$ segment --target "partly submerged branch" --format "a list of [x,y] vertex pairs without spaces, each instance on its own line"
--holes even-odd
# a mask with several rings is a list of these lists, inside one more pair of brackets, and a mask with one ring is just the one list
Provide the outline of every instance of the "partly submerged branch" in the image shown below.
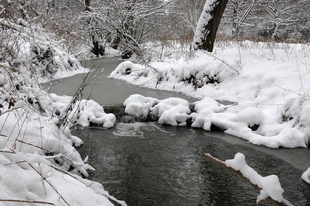
[[[229,166],[228,167],[227,161],[222,161],[212,156],[211,154],[205,153],[204,156],[205,157],[212,162],[229,170],[234,172],[237,175],[243,179],[252,186],[259,191],[261,191],[265,189],[260,187],[262,186],[258,186],[258,184],[254,182],[248,177],[247,176],[249,175],[245,175],[241,170],[237,170]],[[280,202],[276,200],[272,199],[270,196],[266,198],[257,202],[257,204],[260,204],[264,202],[269,202],[275,204],[273,205],[282,206],[292,206],[292,204],[290,202],[283,198],[282,202]],[[243,154],[239,153],[237,153],[241,155]],[[249,165],[248,167],[250,168]]]

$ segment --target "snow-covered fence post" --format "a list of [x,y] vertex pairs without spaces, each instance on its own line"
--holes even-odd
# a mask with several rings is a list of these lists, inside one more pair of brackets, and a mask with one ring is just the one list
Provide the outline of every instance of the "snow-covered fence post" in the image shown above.
[[202,12],[197,25],[196,30],[194,37],[194,48],[195,50],[199,49],[206,50],[210,52],[212,52],[215,39],[219,24],[222,17],[222,15],[226,7],[228,0],[206,0],[203,11]]

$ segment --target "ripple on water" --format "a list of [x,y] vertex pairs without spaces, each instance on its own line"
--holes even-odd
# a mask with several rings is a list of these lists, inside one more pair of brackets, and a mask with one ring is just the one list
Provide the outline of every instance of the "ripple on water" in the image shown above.
[[112,131],[113,135],[123,137],[135,137],[144,138],[144,132],[140,129],[147,124],[145,123],[120,123],[116,125],[113,132]]
[[192,206],[196,205],[207,206],[212,205],[225,206],[256,205],[256,198],[259,193],[243,180],[230,171],[213,164],[203,157],[203,152],[209,152],[222,160],[232,158],[237,151],[245,154],[249,164],[264,176],[272,174],[278,175],[284,189],[286,198],[296,205],[305,206],[310,200],[310,187],[302,183],[299,173],[300,171],[282,160],[264,153],[242,145],[231,144],[221,139],[209,136],[209,133],[201,130],[179,127],[160,126],[154,123],[139,123],[125,124],[118,124],[115,128],[106,130],[90,128],[86,128],[73,133],[83,139],[85,145],[79,149],[82,156],[89,155],[89,163],[96,168],[97,172],[93,174],[92,179],[101,182],[110,193],[117,198],[125,200],[129,206],[170,205]]

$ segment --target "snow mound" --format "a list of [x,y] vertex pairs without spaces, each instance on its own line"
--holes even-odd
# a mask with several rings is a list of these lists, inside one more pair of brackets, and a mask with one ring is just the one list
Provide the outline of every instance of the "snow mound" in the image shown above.
[[202,128],[207,131],[211,131],[211,126],[218,128],[229,134],[239,137],[257,145],[264,145],[271,148],[286,147],[286,148],[303,147],[307,147],[307,142],[306,133],[302,130],[300,125],[296,125],[293,121],[279,123],[274,117],[266,115],[257,105],[252,102],[245,102],[235,105],[223,105],[212,99],[207,97],[194,103],[194,111],[191,111],[189,103],[185,100],[177,98],[170,98],[162,100],[159,100],[148,97],[144,97],[140,95],[132,95],[124,103],[126,113],[139,117],[144,117],[144,121],[149,115],[154,119],[158,119],[158,123],[176,126],[185,126],[191,123],[191,126],[195,128]]
[[264,122],[265,116],[263,112],[257,108],[253,107],[249,107],[239,112],[233,119],[233,121],[239,122],[243,122],[247,124],[251,127],[255,125],[260,125]]
[[179,98],[169,98],[164,100],[160,100],[153,98],[144,96],[137,94],[132,95],[124,101],[125,113],[132,115],[141,119],[146,120],[149,116],[151,120],[152,119],[158,119],[158,124],[164,124],[176,126],[186,126],[186,121],[190,118],[189,113],[190,115],[189,102]]
[[[109,114],[105,113],[103,107],[96,102],[92,100],[82,100],[77,102],[76,102],[70,116],[71,121],[76,123],[82,126],[89,126],[90,124],[91,123],[101,125],[106,128],[110,128],[114,126],[116,122],[116,118],[114,114]],[[51,94],[51,97],[53,101],[53,105],[56,109],[60,111],[60,116],[62,116],[66,111],[66,110],[70,104],[72,97],[64,96],[59,96],[55,94]]]
[[125,106],[125,113],[144,119],[146,119],[148,116],[151,108],[155,105],[159,103],[159,100],[155,98],[147,97],[145,97],[139,94],[134,94],[132,95],[124,101],[123,105]]
[[220,104],[216,101],[208,97],[206,97],[201,100],[194,103],[196,112],[191,114],[191,116],[193,119],[192,127],[197,128],[202,128],[207,131],[209,131],[211,130],[212,120],[212,115],[215,113],[224,111],[224,106]]
[[245,178],[249,179],[252,184],[256,185],[260,188],[261,188],[260,194],[257,199],[257,203],[269,197],[278,202],[283,202],[284,200],[283,195],[282,195],[284,191],[281,186],[279,179],[276,175],[272,175],[265,177],[263,177],[260,175],[252,168],[246,163],[245,156],[241,153],[237,153],[234,158],[234,159],[225,161],[226,166],[230,167],[236,171],[240,171]]
[[143,69],[143,67],[133,63],[130,61],[125,61],[121,63],[120,63],[118,67],[109,75],[109,77],[114,78],[119,78],[119,77],[131,75],[131,79],[133,79],[135,75],[137,77],[147,74],[143,72],[148,71]]
[[114,49],[110,46],[106,46],[105,49],[104,53],[106,57],[107,56],[110,57],[121,56],[121,52],[115,49]]
[[90,123],[98,124],[98,125],[102,124],[104,126],[102,127],[110,128],[114,126],[116,121],[116,118],[114,114],[106,114],[104,111],[103,107],[99,105],[99,104],[92,100],[82,100],[79,106],[81,107],[80,113],[78,117],[77,123],[83,126],[89,126]]
[[161,101],[155,106],[151,109],[152,116],[153,115],[159,117],[158,123],[161,124],[165,124],[175,126],[186,126],[186,122],[189,117],[190,112],[189,105],[188,101],[178,98],[169,98]]

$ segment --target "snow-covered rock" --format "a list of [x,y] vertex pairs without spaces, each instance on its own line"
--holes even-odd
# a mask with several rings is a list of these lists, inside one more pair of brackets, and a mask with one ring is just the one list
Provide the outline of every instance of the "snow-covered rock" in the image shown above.
[[127,98],[124,103],[125,109],[125,113],[132,115],[144,120],[150,115],[152,119],[158,119],[158,124],[164,124],[176,126],[186,126],[186,121],[190,118],[189,114],[191,112],[189,108],[189,102],[183,99],[177,98],[171,98],[160,100],[153,98],[143,96],[138,94],[134,94]]
[[125,100],[123,104],[125,107],[125,113],[141,118],[146,119],[148,116],[150,112],[150,109],[160,102],[159,101],[159,100],[155,98],[148,97],[144,97],[144,96],[137,94],[133,94],[135,95],[132,95]]
[[161,101],[155,106],[151,109],[151,111],[152,115],[160,117],[159,118],[158,123],[161,124],[165,124],[175,126],[186,126],[186,122],[189,117],[190,111],[189,106],[189,102],[183,99],[177,98],[169,98]]
[[307,147],[307,139],[304,132],[293,125],[293,122],[278,123],[277,120],[265,115],[263,111],[258,108],[253,104],[249,102],[242,103],[238,105],[223,105],[212,99],[207,97],[194,103],[194,111],[191,112],[189,103],[185,100],[177,98],[170,98],[162,100],[159,100],[148,97],[144,97],[140,95],[131,95],[124,103],[126,113],[139,117],[144,117],[144,119],[149,115],[158,117],[158,123],[176,126],[186,126],[191,119],[191,126],[195,128],[202,128],[207,131],[211,131],[211,126],[213,125],[227,133],[244,139],[256,145],[264,145],[271,148],[286,147],[286,148],[303,147]]
[[206,97],[201,100],[194,103],[195,107],[195,113],[191,114],[191,117],[193,117],[193,122],[192,127],[197,128],[202,128],[207,131],[210,131],[211,129],[212,121],[212,117],[214,113],[216,113],[224,111],[224,106],[220,104],[216,101],[208,97]]

